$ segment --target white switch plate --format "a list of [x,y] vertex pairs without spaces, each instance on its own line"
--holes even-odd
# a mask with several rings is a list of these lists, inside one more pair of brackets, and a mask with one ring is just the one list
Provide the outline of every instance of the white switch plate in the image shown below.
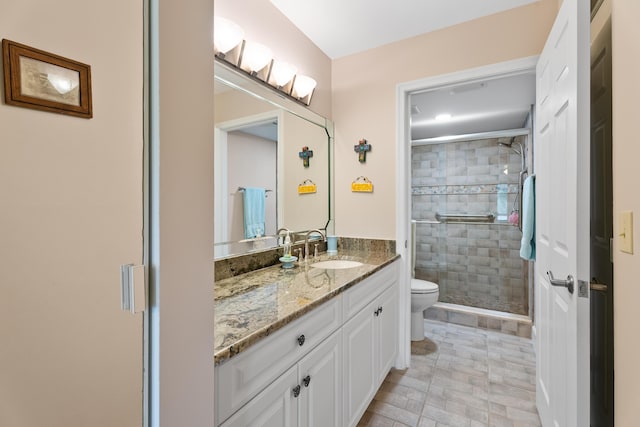
[[633,215],[632,211],[622,211],[620,214],[620,219],[619,224],[620,230],[619,234],[620,240],[619,248],[621,252],[633,254]]

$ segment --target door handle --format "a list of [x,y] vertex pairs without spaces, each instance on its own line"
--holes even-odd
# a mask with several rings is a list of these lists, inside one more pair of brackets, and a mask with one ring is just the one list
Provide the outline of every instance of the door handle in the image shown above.
[[568,275],[566,280],[556,279],[554,277],[552,272],[551,271],[547,271],[547,275],[551,284],[551,285],[561,287],[566,287],[571,295],[574,291],[574,278],[570,275]]

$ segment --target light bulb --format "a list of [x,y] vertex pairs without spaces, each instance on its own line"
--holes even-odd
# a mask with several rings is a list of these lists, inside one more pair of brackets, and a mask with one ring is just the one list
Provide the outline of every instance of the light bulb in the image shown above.
[[310,77],[303,75],[297,75],[294,84],[294,94],[299,98],[304,98],[311,94],[317,84],[315,80]]
[[215,50],[224,54],[230,51],[239,45],[242,41],[244,37],[244,32],[240,26],[230,20],[220,17],[214,17],[214,46]]
[[293,65],[284,62],[278,61],[274,61],[271,71],[271,77],[276,86],[280,87],[284,86],[292,80],[297,70]]
[[272,59],[272,54],[269,48],[261,44],[253,42],[245,42],[244,51],[242,55],[242,68],[248,68],[250,72],[257,72],[263,69]]

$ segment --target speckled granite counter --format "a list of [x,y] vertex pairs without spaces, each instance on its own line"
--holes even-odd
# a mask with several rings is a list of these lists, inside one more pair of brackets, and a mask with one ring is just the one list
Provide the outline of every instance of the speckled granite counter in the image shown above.
[[355,245],[347,250],[341,249],[338,256],[329,256],[324,253],[315,260],[308,263],[332,259],[344,259],[362,262],[362,266],[346,269],[337,269],[333,270],[314,268],[298,262],[295,268],[286,271],[278,265],[220,280],[215,282],[215,345],[214,354],[215,364],[219,364],[248,348],[254,343],[272,333],[390,264],[399,257],[392,251],[373,251]]

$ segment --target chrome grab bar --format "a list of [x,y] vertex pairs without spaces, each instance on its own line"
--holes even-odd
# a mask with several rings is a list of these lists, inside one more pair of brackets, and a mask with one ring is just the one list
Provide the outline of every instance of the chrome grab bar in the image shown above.
[[437,221],[444,222],[482,222],[491,223],[495,221],[495,217],[492,213],[484,214],[458,214],[436,213],[435,217]]

